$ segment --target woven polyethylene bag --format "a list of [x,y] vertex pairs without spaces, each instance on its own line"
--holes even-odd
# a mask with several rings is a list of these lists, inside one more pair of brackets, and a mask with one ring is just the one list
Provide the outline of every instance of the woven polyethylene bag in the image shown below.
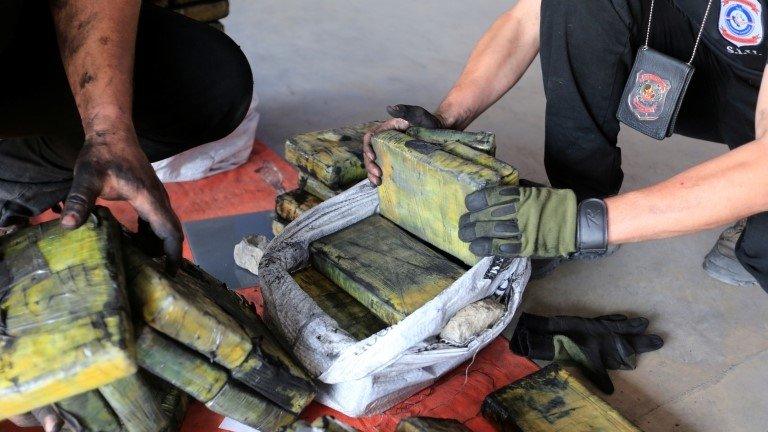
[[[360,341],[349,335],[306,294],[293,279],[291,272],[306,265],[309,259],[309,245],[313,241],[340,230],[378,212],[379,200],[376,190],[366,180],[306,212],[290,224],[268,246],[259,268],[268,323],[284,340],[302,363],[319,382],[318,401],[351,416],[371,415],[385,410],[431,384],[444,374],[468,360],[494,339],[519,316],[519,309],[524,289],[530,275],[530,265],[528,259],[508,259],[489,257],[482,259],[436,297],[398,323]],[[506,305],[506,311],[497,322],[462,348],[439,342],[437,336],[451,317],[463,307],[489,296],[495,296]]]

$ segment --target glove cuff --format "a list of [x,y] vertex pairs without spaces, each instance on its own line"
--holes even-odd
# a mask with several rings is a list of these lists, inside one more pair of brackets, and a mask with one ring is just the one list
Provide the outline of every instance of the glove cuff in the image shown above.
[[585,256],[598,257],[606,254],[608,243],[608,232],[607,209],[605,202],[603,200],[593,198],[582,201],[578,206],[577,221],[577,239],[576,237],[577,256]]

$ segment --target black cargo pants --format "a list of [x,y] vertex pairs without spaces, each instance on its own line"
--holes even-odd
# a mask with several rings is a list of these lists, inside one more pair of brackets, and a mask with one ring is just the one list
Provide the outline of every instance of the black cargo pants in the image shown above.
[[[68,84],[58,49],[48,2],[39,0],[18,0],[18,12],[10,30],[0,34],[0,79],[0,227],[41,213],[63,199],[69,191],[75,159],[84,143],[80,118]],[[225,137],[241,123],[250,104],[253,86],[251,69],[242,51],[228,36],[211,27],[158,7],[146,5],[141,10],[137,36],[134,81],[134,122],[141,146],[151,162],[163,159],[193,147]]]
[[[541,19],[541,60],[546,98],[545,167],[553,187],[574,189],[579,199],[610,196],[618,193],[623,179],[620,148],[616,144],[620,125],[615,115],[637,51],[644,41],[650,0],[542,0]],[[699,47],[694,63],[696,70],[682,106],[675,132],[687,136],[726,144],[732,148],[754,140],[755,109],[760,82],[760,74],[749,75],[737,70],[715,55],[703,41]],[[656,0],[649,47],[687,62],[691,54],[699,27],[686,16],[669,0]],[[737,257],[747,270],[755,276],[763,288],[768,290],[768,212],[749,217],[744,233],[737,246]]]

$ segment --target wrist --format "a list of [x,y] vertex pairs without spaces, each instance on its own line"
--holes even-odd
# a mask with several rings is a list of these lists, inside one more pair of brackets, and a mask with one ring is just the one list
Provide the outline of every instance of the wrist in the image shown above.
[[123,131],[133,131],[133,126],[132,117],[130,111],[121,106],[111,105],[101,105],[94,107],[89,107],[86,113],[83,113],[83,129],[86,137],[91,136],[97,136],[106,133],[117,133]]

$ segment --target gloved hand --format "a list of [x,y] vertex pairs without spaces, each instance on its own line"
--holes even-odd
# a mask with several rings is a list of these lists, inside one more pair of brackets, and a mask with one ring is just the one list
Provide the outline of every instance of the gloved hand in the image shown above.
[[467,196],[465,201],[468,212],[461,217],[459,223],[459,239],[470,243],[470,251],[479,256],[496,256],[545,258],[568,257],[575,253],[599,255],[604,254],[607,248],[607,211],[603,201],[596,199],[585,200],[578,207],[575,195],[571,190],[543,187],[493,186],[475,192]]
[[649,321],[643,317],[630,319],[623,315],[608,315],[590,319],[578,317],[560,316],[549,318],[524,313],[509,344],[513,352],[534,359],[559,361],[576,364],[590,381],[607,394],[614,393],[614,386],[606,370],[626,370],[635,369],[637,364],[637,355],[659,349],[663,346],[663,340],[658,335],[645,334]]
[[387,106],[387,111],[393,118],[380,124],[364,135],[363,146],[364,164],[368,174],[368,178],[371,183],[376,186],[381,183],[381,169],[375,162],[376,156],[370,143],[373,135],[377,133],[389,130],[396,130],[404,132],[410,127],[421,127],[431,129],[446,129],[451,127],[445,124],[439,117],[432,114],[425,109],[419,106],[398,104],[400,105]]

